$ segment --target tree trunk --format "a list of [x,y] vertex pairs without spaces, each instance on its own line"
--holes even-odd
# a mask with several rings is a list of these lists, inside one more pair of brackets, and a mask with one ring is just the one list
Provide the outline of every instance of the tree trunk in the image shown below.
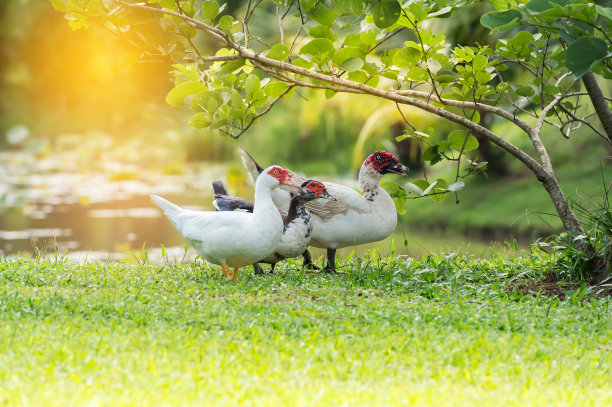
[[[566,197],[561,189],[557,180],[554,174],[547,174],[543,176],[536,174],[536,176],[548,193],[562,222],[565,229],[578,234],[584,234],[585,232],[583,227],[579,221],[578,221],[570,207]],[[587,247],[583,245],[580,249]]]
[[583,83],[588,93],[597,114],[610,141],[612,142],[612,112],[609,108],[607,103],[593,73],[589,72],[582,77]]

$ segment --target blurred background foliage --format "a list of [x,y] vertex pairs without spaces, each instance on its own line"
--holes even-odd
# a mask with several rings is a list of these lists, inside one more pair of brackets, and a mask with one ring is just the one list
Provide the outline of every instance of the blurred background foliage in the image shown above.
[[[393,103],[350,94],[338,94],[328,100],[323,91],[303,90],[279,104],[237,141],[188,126],[189,112],[168,106],[163,99],[172,86],[172,54],[160,46],[160,59],[129,64],[125,62],[136,50],[127,38],[117,37],[95,24],[84,30],[72,31],[63,14],[54,10],[47,0],[2,0],[0,4],[0,150],[27,150],[35,157],[45,157],[61,151],[72,151],[80,171],[105,169],[101,163],[112,160],[133,166],[131,170],[116,171],[108,175],[110,181],[136,177],[145,169],[168,174],[183,174],[190,162],[229,162],[228,180],[243,172],[236,155],[237,146],[242,146],[264,165],[277,163],[311,175],[357,177],[357,169],[365,156],[375,149],[387,149],[397,154],[417,178],[425,171],[434,178],[438,174],[451,174],[457,169],[451,164],[440,163],[425,170],[420,161],[421,147],[416,139],[396,140],[407,128],[404,119]],[[473,158],[489,162],[487,173],[466,179],[466,189],[460,193],[458,206],[452,196],[437,204],[425,198],[409,202],[403,220],[419,227],[452,228],[506,238],[512,234],[529,237],[553,231],[560,226],[547,196],[519,163],[507,158],[501,150],[480,138],[480,145]],[[598,194],[602,188],[601,173],[608,174],[610,152],[590,131],[579,130],[569,142],[557,134],[545,134],[544,138],[553,141],[550,153],[561,183],[568,194],[579,201]],[[477,20],[491,7],[485,2],[475,2],[452,18],[435,22],[450,41],[467,45],[494,43],[495,39]],[[445,135],[456,128],[453,124],[435,119],[426,113],[402,107],[402,114],[418,129],[430,128],[438,135]],[[265,7],[259,7],[251,27],[263,38],[277,34],[278,28],[268,22],[277,18],[272,3]],[[496,123],[483,114],[481,121],[527,151],[531,145],[512,125]],[[243,14],[246,0],[229,1],[225,13]],[[165,32],[149,29],[156,43],[163,44]],[[205,48],[208,38],[198,35],[192,40]],[[610,83],[602,83],[605,92],[610,93]]]

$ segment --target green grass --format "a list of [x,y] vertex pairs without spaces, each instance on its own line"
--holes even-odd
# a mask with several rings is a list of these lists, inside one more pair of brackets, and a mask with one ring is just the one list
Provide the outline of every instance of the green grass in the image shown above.
[[189,405],[408,405],[601,406],[612,405],[612,323],[610,298],[574,295],[564,300],[504,293],[503,287],[515,279],[540,276],[549,268],[548,260],[535,257],[483,260],[450,254],[419,259],[403,258],[376,259],[369,256],[352,262],[341,275],[309,274],[294,264],[280,265],[276,276],[256,276],[244,270],[235,284],[225,281],[219,268],[198,263],[190,265],[81,264],[62,260],[0,258],[0,405],[66,406],[71,405],[143,405],[166,406]]

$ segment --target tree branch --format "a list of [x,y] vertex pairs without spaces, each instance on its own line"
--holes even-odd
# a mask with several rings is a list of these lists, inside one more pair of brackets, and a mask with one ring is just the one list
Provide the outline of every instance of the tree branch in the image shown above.
[[589,72],[582,77],[582,81],[588,93],[596,112],[609,140],[612,142],[612,112],[609,108],[607,103],[593,73]]
[[[296,66],[289,63],[264,57],[235,42],[224,32],[187,16],[167,10],[136,4],[126,3],[122,0],[118,0],[125,6],[138,8],[175,16],[189,22],[202,29],[214,37],[223,41],[246,59],[267,67],[293,73],[330,84],[328,85],[308,84],[304,82],[299,83],[300,86],[316,87],[343,92],[364,93],[403,104],[411,105],[461,125],[474,133],[483,136],[509,153],[522,162],[540,179],[548,178],[551,174],[547,171],[535,160],[522,150],[484,127],[471,121],[466,118],[413,97],[409,97],[401,93],[412,92],[421,96],[424,92],[426,98],[450,105],[461,106],[491,112],[511,121],[526,132],[531,138],[533,134],[533,128],[515,117],[514,115],[499,108],[478,103],[455,101],[441,99],[425,92],[409,91],[383,90],[345,79],[339,78]],[[297,84],[294,79],[292,82]]]

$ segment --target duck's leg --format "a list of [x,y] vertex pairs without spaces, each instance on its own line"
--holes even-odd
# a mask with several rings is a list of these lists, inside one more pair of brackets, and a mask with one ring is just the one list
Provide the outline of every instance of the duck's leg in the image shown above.
[[276,263],[272,263],[271,266],[270,271],[269,269],[269,274],[273,274]]
[[226,264],[221,264],[222,269],[224,274],[227,279],[231,280],[229,272],[229,266]]
[[334,248],[327,248],[327,263],[324,269],[325,272],[336,272],[336,266],[335,261],[336,249]]
[[316,270],[320,270],[320,267],[313,263],[311,255],[308,249],[302,254],[303,258],[303,266],[309,269]]
[[234,281],[235,279],[238,275],[239,267],[235,267],[232,274],[230,276],[230,281]]
[[262,268],[259,264],[260,263],[253,263],[254,273],[257,274],[264,274],[264,272]]

